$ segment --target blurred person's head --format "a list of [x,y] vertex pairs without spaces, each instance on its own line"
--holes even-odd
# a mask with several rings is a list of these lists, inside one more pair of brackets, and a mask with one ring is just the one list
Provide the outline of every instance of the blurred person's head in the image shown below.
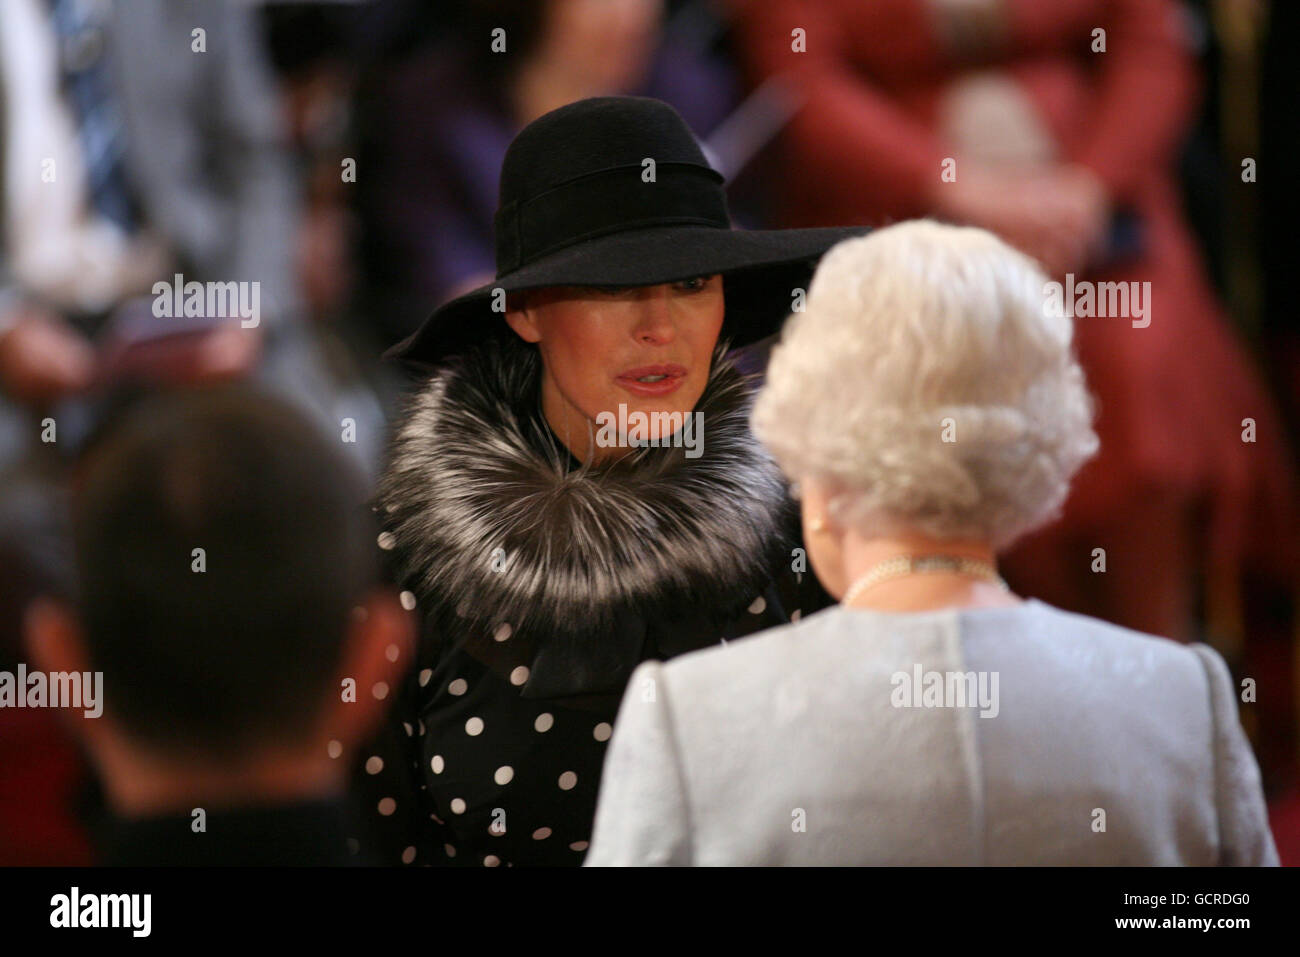
[[[581,447],[603,412],[618,417],[620,404],[630,413],[645,412],[650,429],[636,438],[659,440],[662,423],[690,413],[702,396],[710,374],[712,357],[726,314],[721,274],[656,285],[620,288],[553,287],[521,292],[505,315],[509,325],[524,341],[536,344],[542,362],[541,405],[549,424],[567,445]],[[611,448],[605,455],[619,454]]]
[[[197,800],[230,804],[341,791],[350,753],[383,715],[385,689],[409,654],[413,627],[394,594],[381,585],[365,483],[348,456],[297,410],[271,397],[238,386],[149,401],[130,412],[92,447],[78,470],[72,505],[78,591],[75,607],[47,599],[29,609],[27,631],[33,655],[47,671],[103,672],[103,717],[86,719],[79,725],[113,803],[121,813],[144,813]],[[344,700],[344,679],[355,681],[355,701]]]
[[[519,77],[525,70],[541,68],[579,96],[632,92],[644,79],[659,37],[664,7],[663,0],[462,0],[462,27],[468,47],[483,77],[502,86]],[[506,51],[493,52],[490,32],[497,28],[505,30]]]
[[755,433],[800,487],[806,544],[819,579],[834,596],[847,587],[846,550],[879,539],[963,544],[996,551],[1051,518],[1065,501],[1073,474],[1098,448],[1083,373],[1072,352],[1072,321],[1045,308],[1045,276],[1034,262],[986,231],[914,220],[841,242],[823,257],[810,286],[805,311],[791,316],[775,349],[752,416]]

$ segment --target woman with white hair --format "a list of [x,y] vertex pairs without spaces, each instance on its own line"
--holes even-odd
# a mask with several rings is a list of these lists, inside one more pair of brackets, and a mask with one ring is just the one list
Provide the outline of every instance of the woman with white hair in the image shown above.
[[824,257],[811,285],[805,310],[788,321],[753,413],[753,429],[800,489],[805,538],[814,571],[839,605],[728,646],[640,665],[629,684],[606,760],[589,864],[1276,864],[1257,766],[1239,722],[1232,681],[1223,659],[1207,645],[1185,646],[1016,597],[998,577],[994,553],[1053,515],[1065,498],[1072,474],[1097,450],[1089,396],[1072,348],[1071,322],[1044,308],[1044,276],[1033,262],[986,231],[915,220],[841,242]]

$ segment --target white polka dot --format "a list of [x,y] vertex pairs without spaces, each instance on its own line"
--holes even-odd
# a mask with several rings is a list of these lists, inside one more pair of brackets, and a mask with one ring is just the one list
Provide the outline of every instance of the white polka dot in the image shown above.
[[760,594],[748,607],[748,611],[752,614],[758,615],[763,613],[766,608],[766,602],[764,597]]
[[795,609],[791,614],[790,618],[791,622],[797,622],[801,619],[802,613],[800,609]]
[[608,741],[612,734],[612,726],[606,722],[601,722],[594,727],[593,732],[593,736],[597,741],[602,742]]
[[339,758],[342,753],[342,743],[336,740],[332,740],[328,743],[327,752],[330,758],[335,759]]
[[584,851],[588,848],[589,844],[587,841],[578,841],[570,844],[568,849],[578,852]]
[[496,642],[503,642],[509,639],[512,633],[512,627],[510,623],[503,623],[495,629],[493,637]]
[[392,797],[387,797],[380,800],[377,807],[379,813],[384,816],[390,816],[396,811],[396,802]]
[[379,547],[384,550],[391,550],[394,548],[396,541],[395,537],[391,532],[383,531],[377,536],[377,543]]
[[444,851],[447,856],[454,858],[456,855],[456,849],[453,845],[449,844],[444,844]]
[[494,867],[499,866],[500,860],[496,855],[487,855],[484,860],[484,866],[489,867]]
[[510,681],[513,685],[520,686],[527,682],[529,675],[529,669],[525,666],[518,666],[511,672]]
[[368,774],[374,775],[380,773],[383,769],[384,763],[381,757],[377,755],[373,755],[366,760],[365,769]]
[[422,719],[418,719],[418,732],[419,736],[423,737],[426,733],[426,728]]
[[390,644],[387,648],[385,653],[387,658],[390,662],[396,662],[400,654],[400,648],[395,644]]
[[450,810],[455,814],[463,814],[465,811],[467,806],[465,801],[460,798],[455,798],[450,801]]
[[548,827],[541,827],[533,832],[532,837],[535,840],[543,840],[550,837],[553,831]]
[[408,611],[413,610],[416,606],[416,599],[414,594],[408,590],[404,590],[399,595],[399,600],[403,608]]
[[417,852],[415,846],[408,846],[403,852],[401,857],[402,863],[409,864],[414,861]]
[[534,723],[535,730],[543,733],[550,730],[554,723],[553,716],[549,713],[541,713],[536,719]]
[[448,692],[453,695],[459,696],[465,694],[468,688],[468,684],[466,680],[462,678],[456,678],[448,686]]
[[559,788],[566,791],[573,789],[576,785],[577,781],[577,777],[576,773],[570,771],[566,771],[559,777],[558,782]]
[[431,678],[432,674],[432,669],[424,669],[420,671],[418,681],[420,687],[425,687]]
[[440,755],[434,755],[431,759],[430,764],[432,772],[436,774],[441,774],[446,766],[443,757]]
[[513,768],[509,766],[502,766],[495,771],[494,778],[495,782],[499,785],[506,785],[513,779],[514,773]]
[[407,722],[403,722],[403,726],[408,737],[414,735],[414,728]]
[[476,716],[471,718],[466,721],[465,728],[466,733],[471,736],[477,736],[483,731],[484,723],[482,719]]
[[382,700],[386,698],[389,692],[389,687],[387,683],[382,681],[376,683],[372,688],[372,695],[378,700]]

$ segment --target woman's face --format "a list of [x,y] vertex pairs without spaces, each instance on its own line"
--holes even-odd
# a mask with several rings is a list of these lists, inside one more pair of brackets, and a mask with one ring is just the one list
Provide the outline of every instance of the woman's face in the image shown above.
[[507,309],[507,321],[520,337],[537,345],[543,361],[542,408],[552,429],[581,460],[590,452],[596,462],[619,455],[617,448],[591,448],[589,435],[599,431],[601,412],[625,423],[633,412],[645,413],[650,425],[648,434],[638,433],[635,438],[661,439],[659,426],[674,420],[657,418],[653,413],[679,413],[679,424],[699,401],[709,376],[711,360],[724,318],[723,280],[720,274],[668,284],[618,289],[560,287],[527,292],[518,308]]

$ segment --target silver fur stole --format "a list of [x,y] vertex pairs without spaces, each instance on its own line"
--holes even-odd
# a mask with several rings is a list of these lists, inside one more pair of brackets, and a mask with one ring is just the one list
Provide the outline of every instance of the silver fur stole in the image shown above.
[[780,470],[748,431],[752,387],[718,348],[698,410],[703,412],[703,454],[693,459],[671,446],[640,448],[613,466],[570,468],[568,455],[539,421],[540,360],[535,349],[512,337],[493,338],[432,376],[412,398],[398,428],[378,496],[385,528],[394,536],[398,572],[425,614],[454,612],[468,628],[490,629],[504,620],[579,650],[627,615],[668,617],[708,615],[725,619],[741,610],[789,557],[794,514]]

